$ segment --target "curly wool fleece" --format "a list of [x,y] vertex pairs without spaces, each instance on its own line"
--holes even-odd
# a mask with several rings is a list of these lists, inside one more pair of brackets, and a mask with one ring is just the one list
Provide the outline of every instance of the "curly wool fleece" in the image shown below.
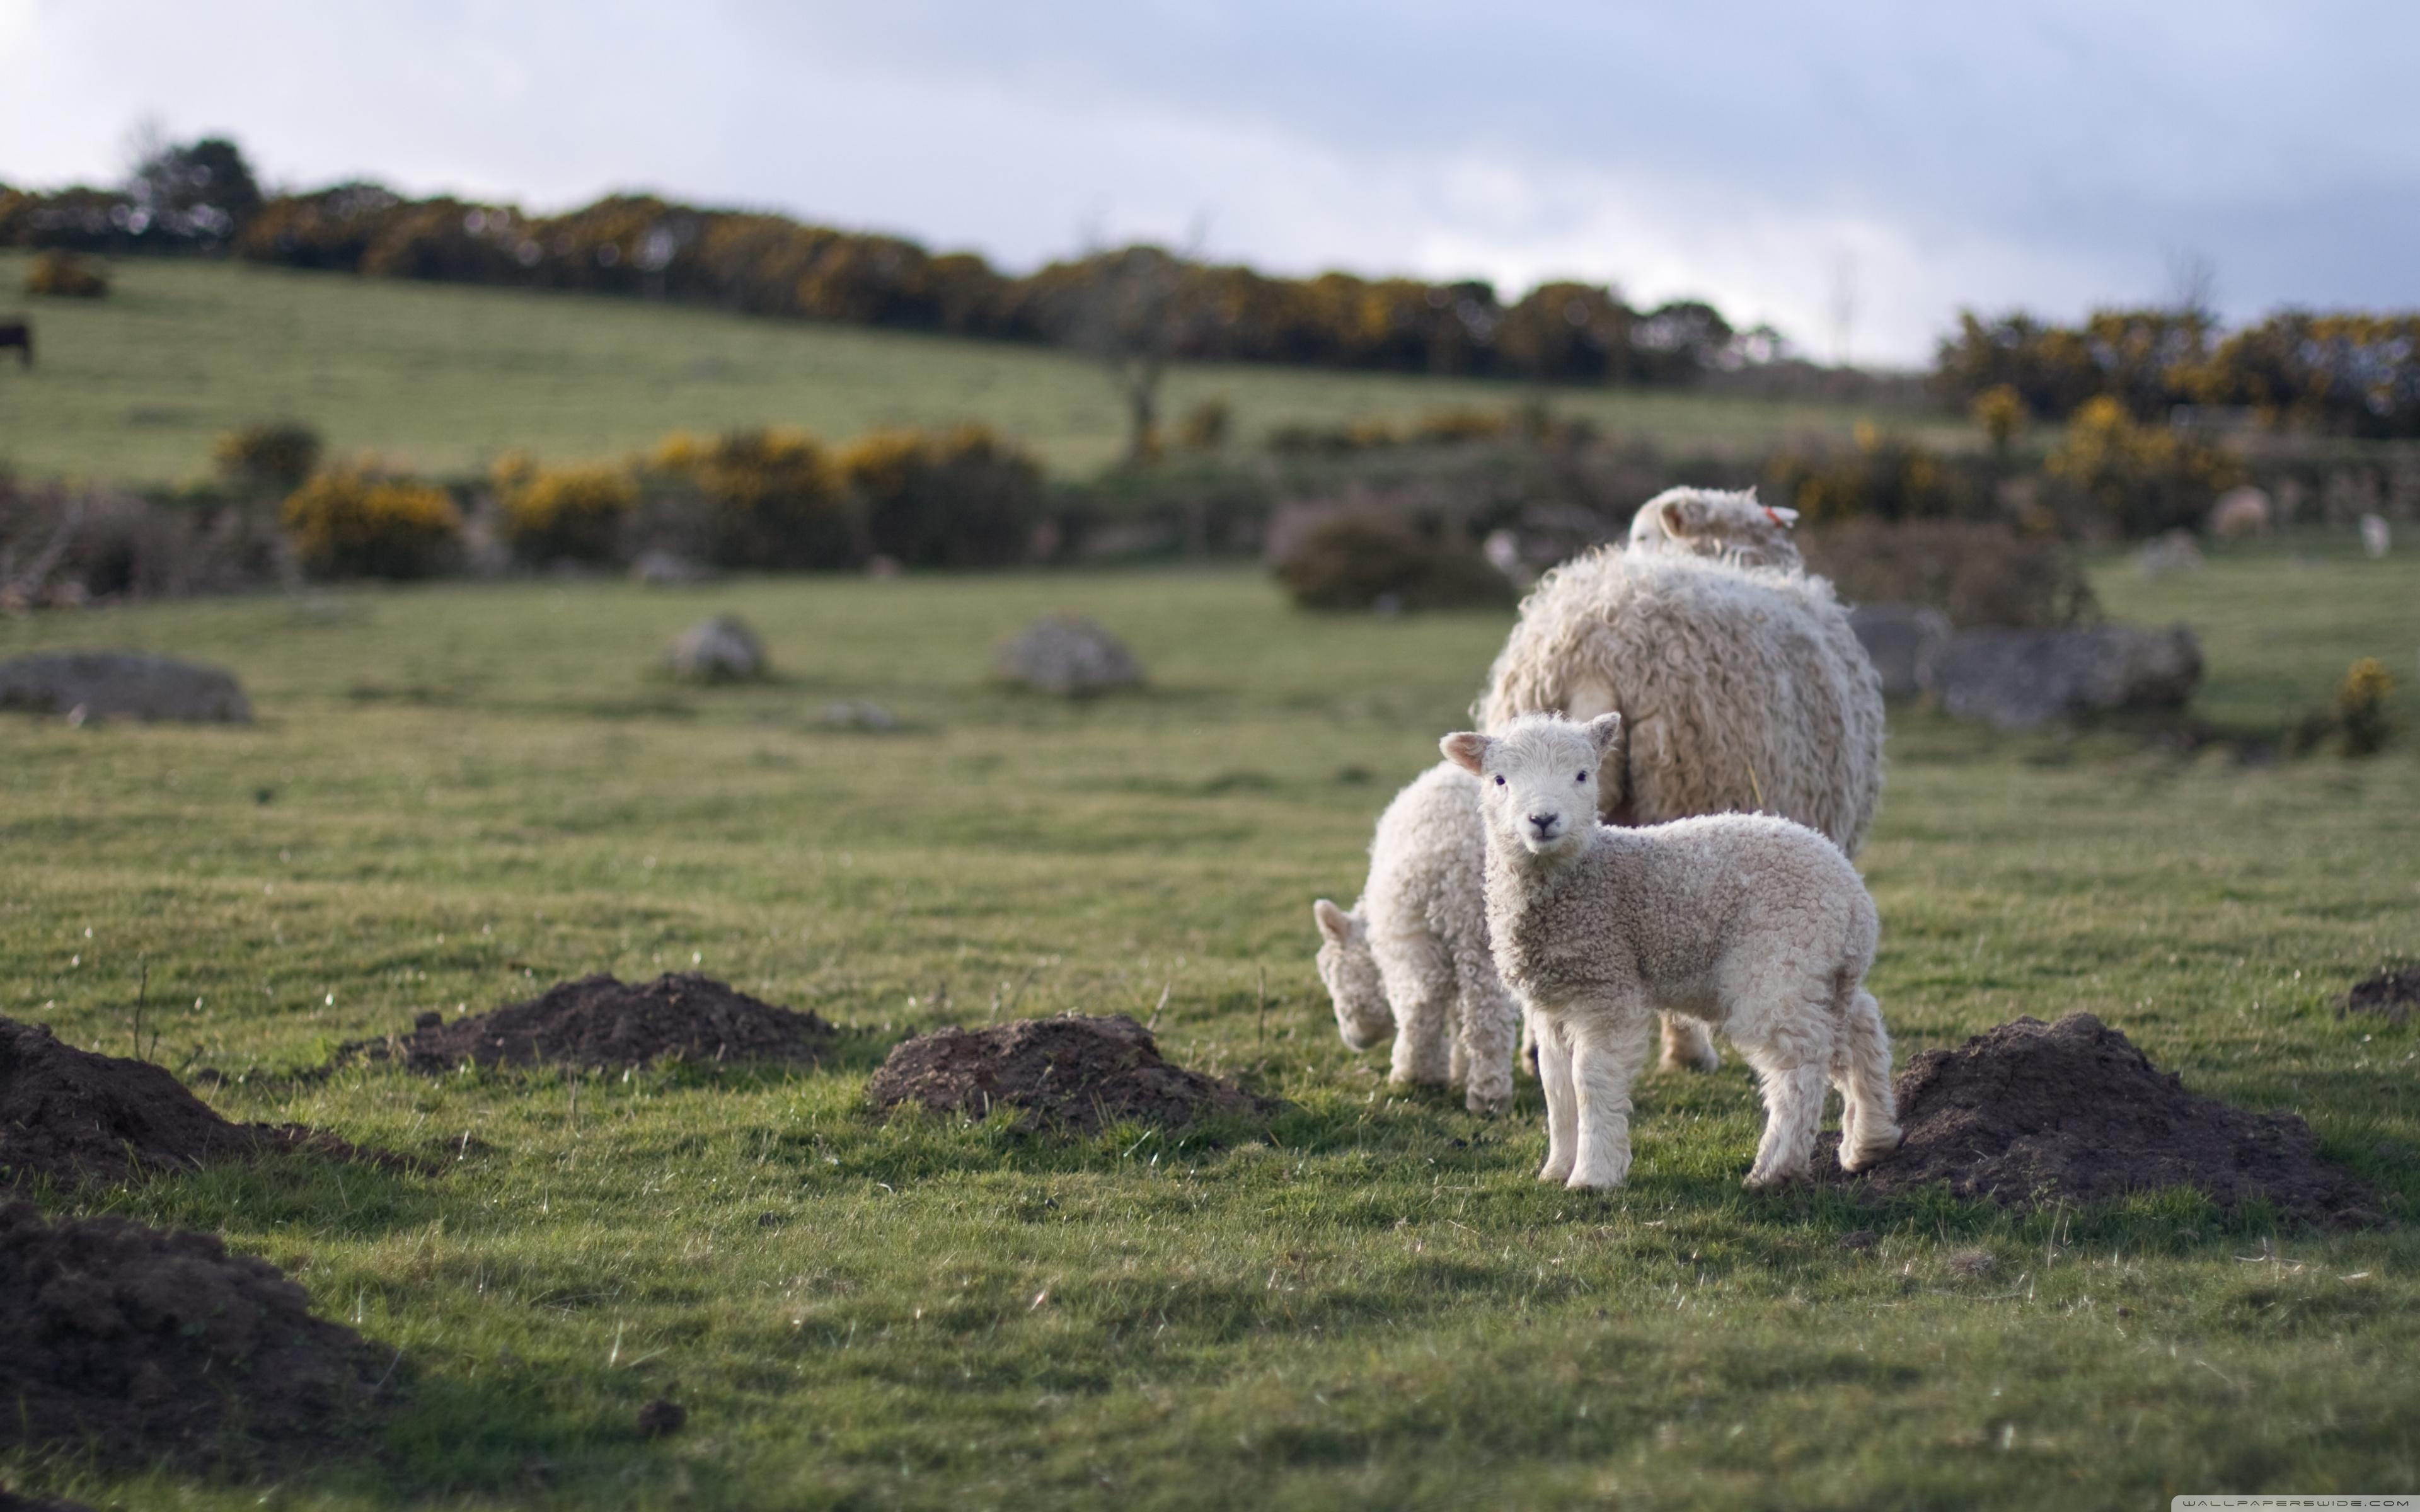
[[1746,1184],[1765,1187],[1808,1170],[1827,1079],[1844,1093],[1842,1166],[1854,1171],[1898,1146],[1888,1041],[1874,1000],[1863,984],[1878,942],[1878,915],[1854,868],[1823,836],[1785,819],[1722,813],[1633,830],[1598,824],[1592,780],[1622,728],[1619,714],[1578,725],[1550,715],[1518,717],[1497,735],[1460,733],[1440,741],[1447,757],[1479,778],[1486,836],[1485,889],[1490,936],[1499,974],[1532,1015],[1548,1109],[1549,1152],[1540,1179],[1584,1189],[1620,1186],[1630,1168],[1629,1098],[1656,1011],[1688,1013],[1721,1027],[1761,1075],[1768,1120]]

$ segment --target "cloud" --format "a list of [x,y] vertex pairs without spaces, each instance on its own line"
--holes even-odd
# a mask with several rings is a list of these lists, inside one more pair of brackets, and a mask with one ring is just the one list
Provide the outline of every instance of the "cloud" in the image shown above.
[[1512,290],[1548,275],[1616,281],[1638,300],[1697,294],[1829,350],[1846,270],[1857,356],[1918,363],[1962,302],[2073,316],[2094,301],[2154,297],[2175,255],[2196,250],[2216,263],[2222,303],[2239,316],[2282,302],[2420,305],[2406,248],[2420,228],[2420,110],[2399,76],[2420,39],[2420,11],[2377,4],[2176,5],[2024,0],[1983,10],[1933,5],[1499,6],[1064,0],[1048,8],[903,0],[883,4],[373,4],[0,0],[0,177],[41,182],[115,174],[128,125],[153,112],[175,132],[231,130],[275,177],[309,183],[354,174],[557,207],[628,186],[894,230],[1029,267],[1094,235],[1182,241],[1206,221],[1210,252],[1275,269],[1488,276]]

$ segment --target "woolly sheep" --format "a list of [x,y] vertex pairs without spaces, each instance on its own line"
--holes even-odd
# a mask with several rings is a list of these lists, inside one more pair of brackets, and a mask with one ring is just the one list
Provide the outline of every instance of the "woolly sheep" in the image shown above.
[[1652,824],[1702,813],[1760,810],[1805,823],[1854,856],[1870,823],[1881,785],[1885,714],[1880,679],[1826,580],[1796,571],[1743,565],[1683,550],[1600,548],[1554,569],[1528,597],[1472,713],[1483,730],[1499,731],[1523,713],[1559,712],[1577,721],[1613,711],[1624,715],[1629,735],[1592,779],[1602,817],[1615,824]]
[[1782,818],[1720,813],[1632,830],[1597,823],[1592,778],[1619,738],[1622,717],[1609,713],[1581,725],[1548,714],[1520,717],[1495,735],[1462,732],[1440,741],[1447,757],[1481,779],[1486,905],[1495,963],[1535,1023],[1548,1116],[1548,1153],[1539,1178],[1578,1189],[1619,1187],[1629,1171],[1630,1088],[1644,1058],[1652,1012],[1684,1012],[1719,1026],[1761,1074],[1768,1119],[1745,1184],[1760,1189],[1808,1172],[1827,1080],[1844,1094],[1840,1165],[1854,1172],[1896,1148],[1900,1138],[1889,1079],[1890,1047],[1875,1001],[1863,984],[1879,937],[1875,907],[1851,863],[1823,835]]
[[1714,557],[1744,566],[1770,566],[1796,572],[1804,565],[1791,532],[1799,515],[1795,509],[1761,504],[1754,487],[1737,492],[1683,486],[1670,488],[1652,499],[1635,514],[1628,537],[1632,551],[1669,551]]
[[[1346,1045],[1362,1051],[1395,1034],[1389,1079],[1397,1084],[1462,1085],[1470,1111],[1492,1115],[1509,1110],[1512,1100],[1512,1061],[1521,1011],[1497,976],[1487,937],[1482,882],[1484,844],[1476,779],[1450,763],[1442,763],[1413,780],[1390,802],[1375,826],[1367,885],[1350,912],[1323,898],[1312,905],[1322,942],[1315,961]],[[1664,1064],[1711,1070],[1719,1059],[1700,1025],[1667,1018]]]

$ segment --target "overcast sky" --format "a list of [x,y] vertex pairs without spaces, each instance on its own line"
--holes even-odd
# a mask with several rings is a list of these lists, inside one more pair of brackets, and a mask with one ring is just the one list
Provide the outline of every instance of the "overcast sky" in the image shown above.
[[1183,240],[1270,270],[1492,277],[1509,296],[1545,276],[1615,282],[1636,301],[1707,297],[1738,321],[1772,320],[1815,353],[1916,363],[1962,303],[2073,316],[2093,303],[2162,298],[2186,258],[2208,262],[2221,309],[2238,318],[2278,305],[2420,307],[2420,5],[2007,0],[1994,4],[1324,4],[1317,0],[852,0],[852,4],[230,0],[0,0],[0,180],[41,185],[116,177],[133,124],[149,116],[174,136],[232,132],[272,182],[305,186],[353,176],[558,208],[624,188],[902,233],[1023,270],[1094,239]]

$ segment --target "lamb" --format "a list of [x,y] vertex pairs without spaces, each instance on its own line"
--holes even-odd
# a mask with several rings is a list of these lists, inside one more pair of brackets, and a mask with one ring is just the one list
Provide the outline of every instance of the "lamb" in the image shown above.
[[1512,1064],[1520,1010],[1497,975],[1487,938],[1481,885],[1483,848],[1476,779],[1451,764],[1440,764],[1406,785],[1381,815],[1373,841],[1368,885],[1350,913],[1324,898],[1312,905],[1322,940],[1316,962],[1347,1046],[1366,1050],[1394,1031],[1390,1081],[1464,1086],[1468,1109],[1490,1116],[1509,1110],[1513,1097]]
[[1754,487],[1735,492],[1682,486],[1670,488],[1652,499],[1635,514],[1628,537],[1631,551],[1672,551],[1714,557],[1745,566],[1766,566],[1798,572],[1804,563],[1790,532],[1799,516],[1794,509],[1761,504]]
[[[1631,736],[1592,779],[1601,816],[1615,824],[1652,824],[1704,813],[1760,810],[1805,823],[1853,856],[1871,823],[1882,781],[1885,715],[1880,679],[1825,579],[1776,566],[1739,565],[1740,551],[1710,556],[1659,533],[1663,546],[1592,551],[1553,569],[1528,596],[1472,711],[1482,730],[1499,731],[1523,713],[1558,712],[1579,721],[1608,711],[1624,714]],[[1639,514],[1661,533],[1687,514],[1652,501]]]
[[1853,866],[1824,836],[1783,818],[1720,813],[1631,830],[1597,823],[1592,780],[1621,738],[1622,716],[1608,713],[1580,725],[1552,715],[1524,715],[1495,734],[1461,732],[1440,741],[1447,758],[1481,779],[1487,918],[1496,964],[1536,1026],[1548,1116],[1548,1153],[1539,1179],[1583,1190],[1619,1187],[1629,1173],[1630,1088],[1644,1058],[1651,1012],[1683,1012],[1719,1026],[1761,1073],[1768,1119],[1745,1185],[1765,1188],[1808,1171],[1827,1079],[1844,1094],[1840,1165],[1854,1172],[1897,1148],[1900,1138],[1889,1079],[1890,1047],[1876,1002],[1864,984],[1879,937],[1876,909]]

